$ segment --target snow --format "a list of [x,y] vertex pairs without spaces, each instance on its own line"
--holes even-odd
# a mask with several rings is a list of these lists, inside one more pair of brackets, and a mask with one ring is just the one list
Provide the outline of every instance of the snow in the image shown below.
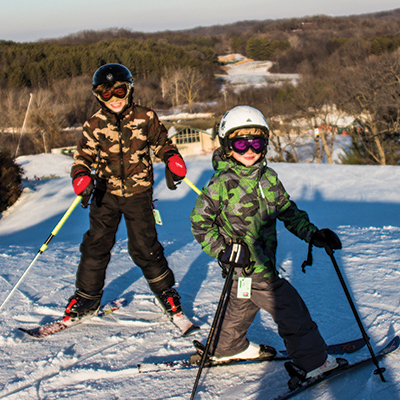
[[[232,86],[237,92],[247,88],[261,88],[270,85],[279,85],[285,83],[289,83],[295,85],[299,82],[300,78],[299,74],[272,73],[268,71],[274,63],[270,61],[256,61],[237,54],[232,54],[219,59],[222,62],[229,62],[224,67],[226,75],[218,75],[219,78],[223,79],[224,83]],[[231,63],[236,60],[238,62]]]
[[[26,278],[0,313],[0,398],[9,400],[30,399],[83,399],[87,400],[134,399],[189,399],[198,370],[165,371],[137,374],[137,363],[180,359],[193,351],[192,339],[206,340],[224,282],[216,262],[203,253],[190,231],[189,215],[197,195],[183,182],[176,191],[169,191],[165,186],[164,167],[162,163],[154,165],[155,179],[154,197],[163,220],[158,232],[170,265],[174,271],[186,314],[202,328],[195,336],[183,338],[160,311],[138,267],[133,264],[127,252],[127,234],[122,222],[107,273],[103,302],[122,295],[129,303],[122,311],[103,318],[95,318],[80,325],[40,341],[24,336],[17,328],[44,323],[61,316],[68,298],[73,292],[81,239],[88,226],[88,211],[78,206],[31,269]],[[362,166],[270,163],[299,207],[308,211],[311,220],[321,228],[328,227],[336,231],[343,241],[343,249],[334,253],[374,348],[385,345],[400,329],[400,306],[398,290],[400,286],[400,184],[400,166]],[[38,250],[74,199],[69,176],[70,157],[54,154],[18,157],[27,178],[22,196],[0,219],[0,302],[2,302],[36,255]],[[290,280],[304,299],[328,344],[358,338],[361,334],[330,260],[323,249],[313,249],[314,263],[303,275],[300,267],[307,254],[307,245],[278,224],[278,261],[281,274]],[[215,368],[203,371],[195,399],[220,399],[267,400],[286,390],[287,375],[281,362]],[[393,353],[379,363],[386,368],[384,384],[374,372],[375,366],[371,363],[341,377],[316,386],[295,398],[329,400],[396,399],[400,390],[400,354]],[[270,316],[261,310],[250,329],[248,338],[283,349],[283,343]],[[206,185],[212,174],[210,155],[187,158],[188,178],[199,188]],[[348,357],[349,361],[369,353],[367,347]],[[54,179],[33,180],[34,176]]]

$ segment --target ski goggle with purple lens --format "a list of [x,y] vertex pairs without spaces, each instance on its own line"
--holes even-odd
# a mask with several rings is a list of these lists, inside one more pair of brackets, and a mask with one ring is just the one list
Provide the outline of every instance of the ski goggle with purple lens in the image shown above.
[[254,153],[259,154],[263,152],[266,148],[267,144],[267,138],[262,136],[249,136],[245,137],[241,136],[242,137],[236,137],[228,141],[229,145],[232,150],[237,153],[241,155],[245,154],[250,148],[251,148]]

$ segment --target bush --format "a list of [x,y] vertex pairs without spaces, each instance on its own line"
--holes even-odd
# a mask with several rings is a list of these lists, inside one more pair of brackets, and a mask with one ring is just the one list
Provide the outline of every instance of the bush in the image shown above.
[[0,151],[0,213],[7,209],[9,207],[14,204],[19,197],[22,191],[21,186],[23,169],[18,165],[14,161],[9,154],[4,152]]

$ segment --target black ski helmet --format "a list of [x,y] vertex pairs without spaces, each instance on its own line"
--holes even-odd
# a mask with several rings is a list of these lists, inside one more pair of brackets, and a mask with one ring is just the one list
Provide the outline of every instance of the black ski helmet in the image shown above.
[[94,74],[92,84],[94,90],[98,86],[102,84],[116,82],[118,81],[123,82],[127,82],[132,84],[133,87],[134,83],[132,75],[128,68],[120,64],[110,63],[111,64],[106,64],[97,69]]

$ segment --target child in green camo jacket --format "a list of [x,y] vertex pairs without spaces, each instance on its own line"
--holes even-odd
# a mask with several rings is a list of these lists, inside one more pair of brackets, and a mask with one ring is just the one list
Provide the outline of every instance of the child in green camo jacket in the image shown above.
[[[327,354],[326,345],[302,298],[288,281],[278,276],[276,268],[276,219],[282,220],[286,228],[296,236],[319,247],[341,248],[341,243],[335,233],[328,229],[320,230],[310,222],[307,213],[298,209],[285,190],[275,171],[268,167],[265,157],[267,150],[269,131],[267,122],[261,112],[249,106],[238,106],[227,112],[221,121],[219,131],[220,147],[213,154],[213,166],[216,172],[198,198],[191,214],[192,231],[195,238],[202,246],[204,251],[224,264],[228,264],[234,248],[245,268],[235,275],[223,318],[210,347],[212,357],[218,361],[264,357],[265,349],[269,349],[273,358],[273,348],[249,342],[246,334],[260,307],[270,313],[278,327],[278,331],[294,364],[302,370],[306,379],[337,367],[337,359]],[[248,290],[241,290],[247,285]]]

